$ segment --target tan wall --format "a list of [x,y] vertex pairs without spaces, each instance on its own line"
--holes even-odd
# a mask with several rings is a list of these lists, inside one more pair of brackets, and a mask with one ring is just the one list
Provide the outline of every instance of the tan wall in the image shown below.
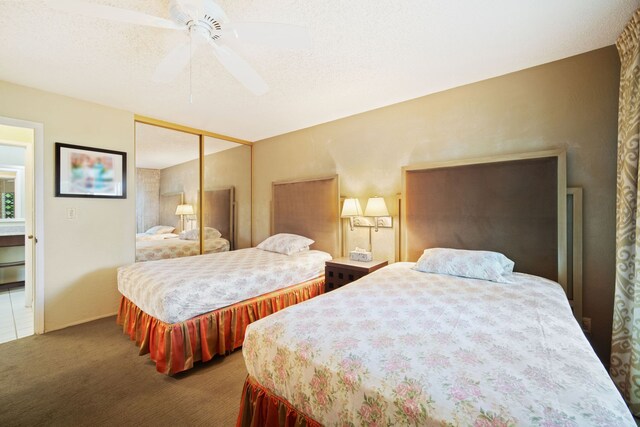
[[[235,190],[235,196],[237,211],[237,248],[246,248],[251,246],[251,146],[242,145],[237,147],[206,156],[205,161],[205,190],[233,186]],[[185,192],[185,203],[197,206],[199,172],[198,161],[195,160],[161,170],[160,190],[161,194],[173,192]]]
[[[584,187],[584,315],[592,318],[593,344],[600,357],[608,363],[610,341],[614,282],[617,107],[619,76],[619,62],[616,49],[612,46],[578,56],[435,94],[261,141],[254,145],[254,244],[269,236],[269,209],[271,181],[340,174],[342,196],[358,196],[365,207],[366,198],[378,194],[386,197],[390,209],[395,215],[394,196],[401,191],[401,167],[415,163],[469,158],[563,147],[568,150],[568,185]],[[376,257],[394,259],[394,230],[380,230],[374,237],[373,246]],[[367,245],[364,231],[346,232],[346,247]]]
[[[45,331],[49,331],[115,313],[117,309],[119,296],[116,279],[116,268],[134,261],[135,206],[134,195],[135,183],[133,161],[134,122],[132,113],[0,81],[0,116],[44,123],[44,222],[45,234],[39,244],[44,244]],[[114,200],[104,199],[54,198],[54,142],[61,142],[124,151],[128,153],[127,178],[128,198]],[[77,220],[66,220],[66,210],[69,206],[77,209]]]

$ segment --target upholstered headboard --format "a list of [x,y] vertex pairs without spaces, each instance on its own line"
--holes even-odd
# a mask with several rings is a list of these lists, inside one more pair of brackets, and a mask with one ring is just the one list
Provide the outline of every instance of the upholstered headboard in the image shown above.
[[184,194],[180,192],[181,193],[175,193],[161,194],[160,197],[159,225],[166,225],[176,227],[176,233],[180,231],[180,216],[175,215],[176,209],[179,204],[183,204]]
[[228,239],[231,245],[231,250],[235,249],[235,232],[234,209],[235,205],[234,198],[234,187],[228,187],[214,190],[205,190],[203,202],[203,213],[204,219],[203,223],[205,227],[213,227],[220,231],[223,238]]
[[284,233],[290,233],[303,235],[316,241],[310,248],[327,252],[335,257],[340,256],[339,182],[338,175],[332,177],[297,181],[277,182],[272,183],[272,201],[271,234]]
[[555,280],[566,286],[566,159],[564,151],[557,150],[527,154],[407,167],[403,168],[403,206],[401,258],[407,261],[416,261],[425,248],[444,247],[462,249],[489,250],[503,253],[515,262],[515,271],[533,274]]

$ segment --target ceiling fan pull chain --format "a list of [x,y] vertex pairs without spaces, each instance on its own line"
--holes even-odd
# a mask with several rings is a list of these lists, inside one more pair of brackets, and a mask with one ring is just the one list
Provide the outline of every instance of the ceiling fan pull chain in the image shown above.
[[189,83],[190,89],[189,100],[190,104],[193,104],[193,100],[192,79],[192,72],[193,50],[193,33],[190,28],[189,32],[189,36],[190,42],[189,47],[190,51],[189,53],[190,57],[189,62]]

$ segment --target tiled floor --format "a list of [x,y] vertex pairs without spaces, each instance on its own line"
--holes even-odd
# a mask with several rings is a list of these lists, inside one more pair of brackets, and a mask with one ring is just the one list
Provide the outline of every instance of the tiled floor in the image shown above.
[[0,343],[2,343],[24,337],[33,335],[34,331],[33,316],[33,309],[24,307],[24,296],[25,294],[24,287],[20,288],[15,288],[8,290],[0,290]]

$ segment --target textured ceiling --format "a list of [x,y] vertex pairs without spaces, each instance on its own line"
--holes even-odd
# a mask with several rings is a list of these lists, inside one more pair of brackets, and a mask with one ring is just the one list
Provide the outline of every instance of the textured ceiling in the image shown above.
[[[41,0],[0,0],[0,79],[115,107],[136,113],[253,141],[299,129],[454,87],[556,60],[613,44],[636,8],[640,6],[640,0],[457,0],[329,0],[315,1],[293,0],[218,0],[232,21],[262,21],[308,25],[315,46],[311,52],[293,52],[245,44],[238,52],[267,80],[271,90],[263,96],[255,96],[238,83],[206,52],[198,52],[193,61],[193,104],[189,103],[189,75],[186,71],[170,84],[153,83],[151,79],[154,69],[168,50],[185,40],[185,36],[173,31],[118,23],[51,10]],[[127,8],[168,18],[168,0],[86,0],[95,3]]]

